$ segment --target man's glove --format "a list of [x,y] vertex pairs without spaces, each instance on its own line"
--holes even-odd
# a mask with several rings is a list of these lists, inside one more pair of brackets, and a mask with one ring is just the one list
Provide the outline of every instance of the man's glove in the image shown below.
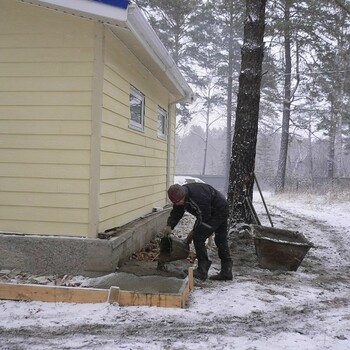
[[171,234],[172,230],[170,226],[166,226],[162,231],[163,236],[169,236]]

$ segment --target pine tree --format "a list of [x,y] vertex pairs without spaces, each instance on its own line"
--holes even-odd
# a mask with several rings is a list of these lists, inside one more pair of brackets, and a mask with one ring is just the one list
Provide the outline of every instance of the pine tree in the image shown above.
[[246,200],[251,201],[253,196],[254,176],[255,159],[258,127],[260,92],[260,88],[262,73],[262,64],[264,52],[264,45],[263,41],[265,26],[265,12],[266,0],[246,0],[246,11],[244,29],[244,40],[242,50],[242,58],[236,114],[235,128],[232,149],[232,156],[230,170],[230,177],[228,193],[228,198],[230,209],[230,219],[231,223],[244,222],[250,223],[253,219],[247,205]]

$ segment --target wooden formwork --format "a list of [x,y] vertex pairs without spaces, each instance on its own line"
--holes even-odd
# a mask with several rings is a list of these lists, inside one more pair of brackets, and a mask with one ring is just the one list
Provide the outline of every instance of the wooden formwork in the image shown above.
[[178,293],[169,293],[165,294],[157,293],[145,293],[121,290],[118,286],[113,286],[107,289],[53,286],[25,284],[0,284],[0,299],[10,300],[33,301],[58,302],[79,303],[101,303],[108,302],[113,304],[135,306],[179,307],[184,308],[185,304],[190,292],[193,288],[193,269],[189,267],[188,276],[184,279],[184,283]]

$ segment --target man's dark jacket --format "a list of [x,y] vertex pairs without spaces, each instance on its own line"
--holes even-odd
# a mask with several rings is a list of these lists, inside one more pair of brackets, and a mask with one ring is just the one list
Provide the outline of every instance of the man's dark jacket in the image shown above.
[[193,230],[196,232],[202,232],[206,234],[213,233],[220,224],[228,218],[228,204],[226,198],[218,191],[208,184],[200,183],[190,183],[188,184],[182,185],[186,192],[185,201],[184,205],[173,205],[173,208],[167,221],[167,225],[174,229],[174,228],[183,216],[185,211],[186,211],[193,215],[197,218]]

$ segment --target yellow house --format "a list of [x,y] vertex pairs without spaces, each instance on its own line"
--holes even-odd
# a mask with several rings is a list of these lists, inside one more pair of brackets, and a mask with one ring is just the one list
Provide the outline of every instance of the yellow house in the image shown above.
[[64,0],[1,0],[0,5],[0,232],[96,238],[98,233],[125,224],[151,212],[154,207],[164,207],[167,203],[166,190],[173,180],[174,162],[175,106],[177,102],[191,98],[192,92],[177,67],[137,6],[122,1]]

